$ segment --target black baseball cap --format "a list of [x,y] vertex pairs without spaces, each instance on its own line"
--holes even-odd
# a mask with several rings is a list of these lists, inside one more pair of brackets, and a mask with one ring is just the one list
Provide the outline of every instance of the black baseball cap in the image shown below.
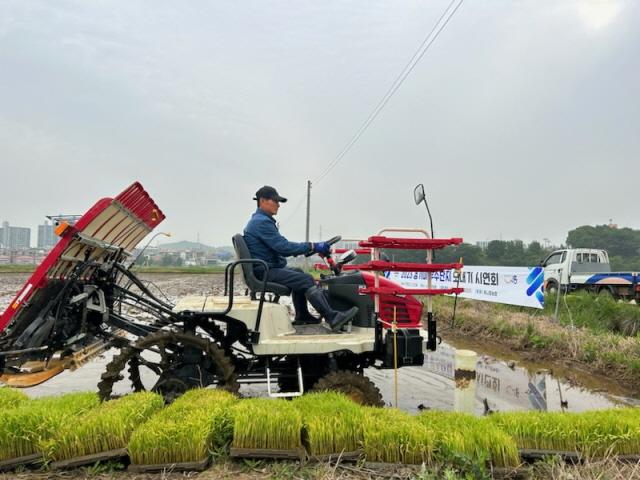
[[287,199],[280,196],[275,188],[270,186],[263,186],[257,191],[253,200],[257,200],[261,198],[270,199],[283,203],[287,201]]

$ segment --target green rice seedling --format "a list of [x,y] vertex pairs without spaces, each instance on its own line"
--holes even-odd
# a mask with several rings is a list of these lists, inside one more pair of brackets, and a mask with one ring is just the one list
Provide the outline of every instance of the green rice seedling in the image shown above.
[[303,439],[309,453],[313,455],[322,455],[354,451],[361,447],[363,439],[363,429],[362,425],[363,411],[360,406],[341,393],[335,392],[320,392],[307,394],[294,400],[293,404],[298,408],[302,415],[303,429]]
[[39,398],[31,400],[13,408],[0,411],[0,461],[30,455],[42,451],[42,443],[50,438],[66,424],[73,422],[74,418],[95,407],[99,404],[98,396],[94,393],[73,393],[60,396]]
[[634,408],[626,408],[624,409],[613,409],[601,411],[591,411],[580,414],[582,428],[578,433],[578,450],[587,457],[607,457],[611,455],[640,455],[640,409]]
[[363,407],[363,444],[367,461],[394,463],[417,464],[425,463],[433,465],[434,459],[435,436],[433,431],[429,429],[420,421],[416,417],[396,409]]
[[636,408],[628,408],[580,413],[538,412],[502,413],[491,416],[491,421],[513,436],[520,448],[529,449],[557,450],[578,452],[588,457],[631,454],[640,454],[640,410]]
[[517,445],[514,439],[494,424],[485,419],[466,414],[454,412],[426,411],[418,416],[419,421],[435,434],[436,450],[443,459],[452,458],[459,454],[465,455],[476,461],[487,459],[496,467],[514,467],[520,464],[520,459]]
[[547,412],[535,412],[514,412],[498,413],[490,416],[488,420],[496,425],[514,438],[519,448],[524,449],[532,449],[566,451],[578,451],[578,444],[579,432],[584,429],[580,415],[573,413]]
[[292,450],[301,448],[302,417],[300,412],[291,402],[279,399],[254,398],[241,401],[234,407],[234,429],[233,446],[237,448],[256,449],[271,449]]
[[232,408],[238,399],[229,392],[213,389],[191,389],[166,408],[156,414],[133,433],[128,446],[130,457],[134,464],[151,465],[201,461],[206,458],[210,451],[219,449],[230,443],[233,433],[233,425]]
[[105,402],[96,408],[71,422],[67,423],[60,428],[49,441],[43,443],[43,447],[51,460],[58,461],[85,455],[89,455],[126,447],[132,433],[137,426],[144,422],[154,413],[162,408],[164,404],[162,396],[156,393],[148,392],[138,392],[118,399]]
[[14,407],[22,404],[27,401],[28,401],[29,397],[25,394],[17,389],[8,387],[0,387],[0,411]]

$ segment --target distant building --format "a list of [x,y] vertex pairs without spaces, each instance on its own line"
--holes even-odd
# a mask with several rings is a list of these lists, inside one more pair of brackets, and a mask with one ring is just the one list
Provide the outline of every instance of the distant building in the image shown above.
[[47,221],[42,225],[38,225],[37,247],[41,249],[47,249],[53,247],[57,242],[57,238],[54,232],[54,226]]
[[480,247],[482,250],[486,251],[488,247],[489,241],[477,241],[476,244],[476,246]]
[[31,228],[15,227],[10,226],[8,222],[4,221],[0,230],[0,242],[4,248],[13,249],[30,249],[30,240]]

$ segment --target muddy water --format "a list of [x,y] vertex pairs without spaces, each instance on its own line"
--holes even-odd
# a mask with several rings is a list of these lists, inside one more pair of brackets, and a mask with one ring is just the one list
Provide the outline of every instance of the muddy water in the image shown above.
[[[424,366],[398,369],[398,408],[411,411],[427,408],[445,410],[462,410],[482,414],[487,411],[526,410],[530,409],[580,411],[605,408],[620,405],[640,405],[639,401],[629,397],[627,392],[610,382],[584,374],[577,382],[590,388],[576,386],[575,372],[555,371],[553,376],[546,365],[516,361],[510,351],[490,350],[461,338],[455,338],[453,346],[443,343],[435,354],[428,354]],[[94,390],[102,372],[115,352],[109,351],[76,371],[66,371],[44,384],[24,390],[30,395],[37,396],[55,394],[64,392]],[[210,293],[221,294],[223,289],[222,275],[149,274],[143,277],[172,299],[187,295]],[[475,364],[476,380],[457,388],[454,377],[456,350],[454,346],[474,350],[479,354]],[[0,274],[0,311],[4,310],[29,275],[23,274]],[[394,371],[369,369],[366,373],[380,389],[387,404],[395,404]],[[242,385],[241,393],[253,396],[266,396],[266,387]],[[116,385],[115,393],[125,393],[128,387],[125,381]],[[245,288],[237,283],[237,292]]]

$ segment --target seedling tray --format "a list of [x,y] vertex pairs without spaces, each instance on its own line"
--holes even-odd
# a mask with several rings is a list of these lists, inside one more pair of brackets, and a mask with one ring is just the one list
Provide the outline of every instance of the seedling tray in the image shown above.
[[149,464],[145,465],[141,464],[130,464],[127,470],[134,473],[149,473],[169,471],[203,471],[208,468],[210,461],[209,457],[199,461],[174,463],[154,464]]
[[230,456],[234,458],[253,458],[276,459],[297,459],[302,460],[306,459],[306,452],[304,448],[288,450],[274,449],[258,449],[236,448],[232,447],[230,450]]
[[31,466],[41,465],[44,461],[44,456],[40,453],[36,453],[29,455],[15,458],[2,461],[0,461],[0,471],[5,471],[12,470],[19,466]]
[[[544,459],[545,457],[554,456],[559,456],[563,461],[574,463],[579,463],[589,458],[580,452],[572,451],[540,450],[533,449],[519,449],[521,460],[531,462]],[[624,462],[637,463],[640,459],[640,455],[621,455],[612,457]],[[590,460],[603,459],[605,457],[591,457]]]
[[313,455],[309,454],[308,458],[310,461],[321,462],[337,461],[344,462],[357,462],[361,457],[363,453],[360,449],[355,451],[335,453],[318,455]]
[[87,465],[91,465],[97,462],[108,461],[117,459],[127,457],[128,453],[126,448],[122,448],[98,453],[76,457],[51,463],[50,465],[52,469],[57,470],[77,467]]

